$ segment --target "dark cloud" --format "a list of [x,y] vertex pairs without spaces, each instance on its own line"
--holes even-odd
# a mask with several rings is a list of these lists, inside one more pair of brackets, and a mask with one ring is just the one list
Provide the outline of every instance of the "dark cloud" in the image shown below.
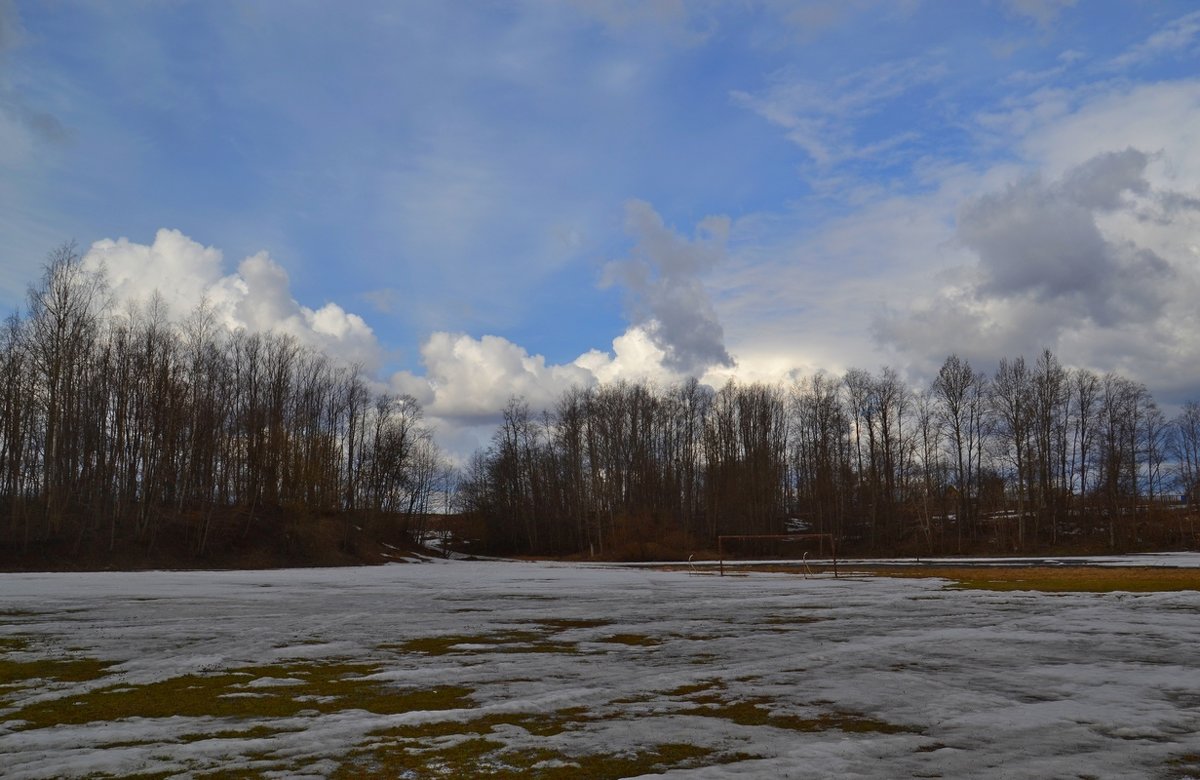
[[1066,173],[1062,179],[1061,190],[1065,198],[1085,208],[1095,210],[1114,210],[1121,207],[1124,193],[1144,194],[1150,189],[1145,177],[1146,167],[1150,160],[1150,156],[1131,147],[1123,151],[1098,155]]
[[958,219],[958,238],[978,255],[985,280],[980,291],[985,295],[1004,297],[1029,293],[1047,299],[1094,291],[1104,276],[1111,272],[1109,255],[1091,212],[1077,203],[1060,197],[1035,178],[1011,186],[1004,191],[979,198],[965,206]]
[[1150,191],[1143,174],[1150,156],[1133,149],[1100,155],[1066,172],[1060,180],[1048,184],[1038,177],[1027,178],[1000,192],[980,197],[964,206],[958,221],[958,238],[978,255],[982,278],[976,293],[983,298],[1007,299],[1025,295],[1044,303],[1052,303],[1102,325],[1154,316],[1159,308],[1171,270],[1168,264],[1149,250],[1104,237],[1097,223],[1097,215],[1127,207],[1126,194],[1145,195]]
[[977,264],[961,269],[955,281],[919,305],[883,312],[873,323],[873,334],[879,344],[895,348],[919,361],[954,352],[967,356],[1032,355],[1044,347],[1065,347],[1096,365],[1121,366],[1130,354],[1183,354],[1188,348],[1171,342],[1195,315],[1190,301],[1196,273],[1186,263],[1172,262],[1122,232],[1119,225],[1148,218],[1170,227],[1190,203],[1190,198],[1148,185],[1146,171],[1152,155],[1133,149],[1095,156],[1051,181],[1035,175],[968,202],[959,213],[956,238],[977,257]]
[[701,222],[693,239],[680,236],[668,227],[651,205],[642,201],[630,201],[626,207],[626,229],[637,241],[629,258],[611,263],[606,268],[606,283],[620,283],[626,289],[632,320],[647,330],[655,344],[665,352],[667,366],[682,373],[696,374],[713,365],[732,366],[734,361],[724,346],[724,332],[701,278],[726,258],[729,219],[722,217],[710,217]]

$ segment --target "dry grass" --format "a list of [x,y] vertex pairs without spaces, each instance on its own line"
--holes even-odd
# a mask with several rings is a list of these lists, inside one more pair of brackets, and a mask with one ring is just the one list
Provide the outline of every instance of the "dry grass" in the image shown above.
[[863,570],[876,576],[911,578],[944,578],[963,588],[998,591],[1014,591],[1021,590],[1060,593],[1080,593],[1200,591],[1200,569],[1131,567],[1063,566],[999,567],[952,567],[921,566],[908,568],[892,567]]
[[[1023,590],[1056,593],[1088,592],[1093,593],[1124,592],[1146,593],[1155,592],[1200,591],[1200,569],[1163,567],[1116,567],[1085,565],[1025,566],[1002,566],[982,565],[962,566],[912,565],[867,565],[843,566],[838,570],[843,577],[870,576],[904,578],[940,578],[952,581],[960,588],[1000,591]],[[746,567],[737,572],[806,574],[805,568],[787,564]],[[832,574],[832,567],[810,566],[808,570],[815,574]],[[726,577],[735,566],[726,563]]]
[[[61,724],[78,724],[115,721],[128,718],[211,717],[246,720],[290,717],[306,712],[313,714],[359,709],[379,714],[395,714],[415,711],[444,710],[470,706],[470,689],[449,685],[434,689],[399,689],[366,678],[379,667],[365,664],[299,662],[285,665],[246,667],[215,674],[191,674],[143,685],[115,685],[29,704],[6,716],[10,728],[26,730],[52,727]],[[277,687],[253,687],[248,684],[260,678],[286,679],[296,684]],[[102,668],[87,667],[82,670],[98,676]],[[62,668],[51,668],[50,672],[62,677]],[[30,674],[45,674],[40,669]]]

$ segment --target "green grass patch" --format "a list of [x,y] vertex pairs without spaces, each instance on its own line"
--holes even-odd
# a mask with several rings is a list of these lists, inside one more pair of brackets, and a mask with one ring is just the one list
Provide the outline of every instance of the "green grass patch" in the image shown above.
[[[453,709],[469,705],[470,688],[451,686],[429,689],[401,689],[363,678],[379,670],[375,665],[343,663],[311,663],[239,668],[219,673],[186,675],[144,685],[109,686],[84,693],[31,704],[10,715],[9,719],[24,721],[22,728],[33,729],[57,725],[119,720],[132,717],[161,718],[176,716],[252,719],[288,717],[308,711],[326,713],[358,708],[379,714],[395,714],[416,711]],[[262,677],[298,679],[300,684],[277,687],[250,687],[248,683]]]

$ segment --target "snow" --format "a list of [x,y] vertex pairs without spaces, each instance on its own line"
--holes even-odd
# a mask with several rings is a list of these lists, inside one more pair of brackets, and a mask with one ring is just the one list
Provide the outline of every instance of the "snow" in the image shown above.
[[[941,580],[756,574],[728,577],[628,567],[477,561],[435,561],[370,568],[235,572],[0,574],[0,636],[32,637],[32,653],[56,657],[71,653],[118,662],[106,679],[7,692],[15,705],[115,684],[135,685],[187,674],[318,658],[378,664],[377,683],[426,689],[451,685],[472,688],[471,708],[383,716],[355,709],[235,723],[237,729],[269,724],[271,735],[179,740],[182,735],[229,733],[232,721],[213,718],[144,718],[19,731],[0,708],[0,762],[5,777],[27,778],[241,769],[291,776],[327,776],[348,751],[371,741],[370,732],[404,723],[471,720],[488,713],[543,713],[583,705],[594,716],[552,736],[538,736],[512,725],[487,736],[518,749],[549,748],[568,755],[616,752],[683,742],[753,757],[738,762],[667,772],[673,778],[776,777],[1162,777],[1176,758],[1200,753],[1200,593],[1047,594],[950,589]],[[778,714],[809,718],[841,712],[907,728],[903,732],[800,731],[702,716],[677,688],[717,681],[725,687],[708,691],[728,701],[759,700]],[[576,651],[499,653],[487,635],[530,630],[540,621],[567,621],[547,637]],[[447,635],[465,638],[453,653],[441,655],[387,650],[409,639]],[[282,691],[302,681],[268,674],[247,678],[249,692]],[[1146,565],[1195,565],[1200,556],[1138,557]],[[622,634],[646,639],[636,644],[611,641]]]

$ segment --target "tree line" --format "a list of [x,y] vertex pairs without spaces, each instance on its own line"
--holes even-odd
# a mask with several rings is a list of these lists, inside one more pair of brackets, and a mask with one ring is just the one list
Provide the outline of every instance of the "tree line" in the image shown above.
[[203,556],[217,539],[262,531],[287,537],[314,519],[339,523],[336,544],[348,547],[363,527],[419,541],[448,504],[483,527],[486,547],[494,552],[650,557],[710,549],[720,534],[832,533],[843,550],[924,553],[1192,546],[1197,540],[1192,509],[1178,500],[1200,494],[1200,404],[1189,402],[1169,420],[1144,385],[1127,377],[1064,367],[1048,349],[1035,359],[1005,358],[988,374],[952,354],[927,387],[913,388],[892,369],[813,374],[785,384],[731,382],[717,391],[693,379],[665,386],[625,381],[566,390],[550,410],[535,414],[520,398],[508,402],[489,446],[456,471],[437,447],[414,398],[375,391],[360,367],[344,365],[284,334],[229,331],[203,302],[181,324],[170,321],[161,299],[117,308],[100,273],[85,268],[73,244],[52,252],[23,312],[9,317],[0,331],[0,542],[10,550],[50,544],[76,551],[133,545],[149,550],[164,540]]
[[510,402],[489,447],[476,453],[462,476],[459,497],[463,510],[483,520],[492,548],[507,552],[658,557],[711,548],[718,534],[832,533],[844,550],[925,554],[1056,549],[1138,549],[1195,544],[1194,516],[1180,499],[1200,489],[1200,405],[1190,401],[1175,419],[1167,419],[1143,384],[1117,374],[1067,368],[1047,349],[1030,364],[1022,357],[1002,359],[992,375],[951,354],[928,387],[912,388],[890,367],[876,374],[855,368],[838,377],[821,372],[787,384],[731,383],[715,391],[692,380],[664,387],[628,382],[566,390],[552,410],[537,416],[518,398]]
[[281,333],[231,332],[218,322],[211,308],[203,303],[181,324],[170,323],[161,299],[117,309],[101,274],[87,269],[72,243],[56,249],[48,258],[41,280],[29,290],[27,312],[9,317],[0,336],[0,528],[7,543],[26,551],[32,544],[69,543],[72,550],[136,543],[151,549],[166,533],[196,554],[204,554],[216,530],[250,533],[271,519],[288,518],[279,534],[311,517],[334,516],[343,519],[342,545],[366,522],[385,523],[402,533],[420,534],[431,511],[443,501],[452,477],[414,398],[373,392],[360,367],[345,366]]

